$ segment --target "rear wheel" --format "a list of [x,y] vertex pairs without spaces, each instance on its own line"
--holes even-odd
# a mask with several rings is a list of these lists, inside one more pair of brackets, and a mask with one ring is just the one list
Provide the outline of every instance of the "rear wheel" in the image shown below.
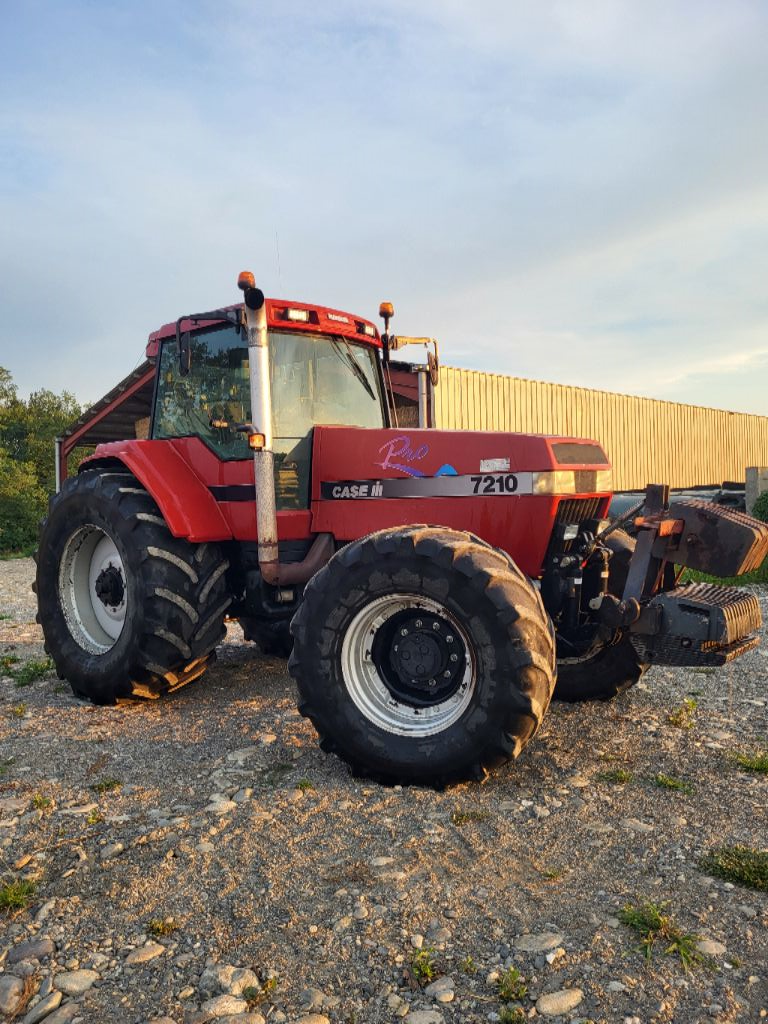
[[[566,702],[579,702],[591,700],[609,700],[636,684],[649,666],[639,659],[625,631],[617,630],[610,639],[597,645],[581,658],[558,659],[558,670],[554,698]],[[618,596],[623,593],[635,544],[635,540],[622,530],[617,530],[606,539],[606,545],[612,552],[609,569],[609,592]],[[595,595],[586,592],[583,597],[585,601]]]
[[46,647],[60,676],[68,680],[76,694],[103,705],[128,696],[156,697],[195,679],[205,671],[213,650],[224,636],[224,614],[229,604],[225,576],[228,565],[215,544],[194,545],[172,536],[151,496],[126,469],[86,471],[64,483],[61,493],[52,499],[48,516],[42,525],[37,560],[38,621],[42,624]]
[[350,764],[354,771],[384,780],[439,785],[464,777],[482,778],[488,770],[518,754],[538,728],[550,700],[554,681],[554,636],[536,589],[506,556],[468,534],[425,526],[414,526],[373,534],[340,550],[306,587],[303,601],[291,624],[295,646],[288,665],[299,689],[299,709],[318,729],[323,749],[334,752]]

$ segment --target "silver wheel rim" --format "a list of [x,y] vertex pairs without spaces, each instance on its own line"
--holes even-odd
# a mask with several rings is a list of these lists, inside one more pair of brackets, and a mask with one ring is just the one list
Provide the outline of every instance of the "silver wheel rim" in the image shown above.
[[[111,649],[120,637],[125,621],[127,605],[127,585],[124,565],[114,541],[108,534],[97,526],[88,524],[81,527],[68,538],[61,560],[59,576],[59,600],[70,634],[83,649],[94,654],[102,654]],[[106,570],[119,575],[122,582],[122,598],[113,604],[98,597],[97,581]]]
[[[476,688],[476,668],[472,649],[465,631],[450,612],[440,603],[421,596],[396,593],[375,599],[355,615],[344,637],[341,654],[341,666],[344,683],[352,701],[369,722],[389,733],[417,738],[430,736],[445,731],[461,718],[470,704]],[[392,616],[409,609],[420,609],[437,615],[449,622],[464,650],[467,662],[457,691],[441,703],[417,708],[396,699],[382,678],[371,656],[372,643],[377,632]]]

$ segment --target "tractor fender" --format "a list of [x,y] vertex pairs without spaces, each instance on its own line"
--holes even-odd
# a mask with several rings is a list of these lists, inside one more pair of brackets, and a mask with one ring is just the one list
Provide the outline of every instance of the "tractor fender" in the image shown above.
[[94,454],[81,463],[79,471],[101,468],[108,473],[116,461],[123,464],[136,478],[156,502],[173,536],[197,543],[232,539],[232,532],[210,490],[173,446],[164,441],[140,440],[126,440],[98,445]]

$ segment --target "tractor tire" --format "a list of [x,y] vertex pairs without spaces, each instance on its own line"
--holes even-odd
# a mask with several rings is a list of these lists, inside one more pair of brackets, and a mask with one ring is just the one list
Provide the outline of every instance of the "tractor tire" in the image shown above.
[[252,617],[241,617],[240,621],[246,641],[256,642],[264,655],[285,659],[289,657],[293,646],[293,641],[290,631],[290,619],[269,620]]
[[354,772],[388,783],[413,783],[439,787],[466,778],[483,779],[489,770],[518,755],[536,732],[552,697],[556,670],[553,628],[534,587],[507,556],[467,533],[419,525],[376,532],[340,550],[311,580],[290,627],[295,641],[288,667],[298,686],[300,713],[311,720],[319,734],[322,748],[348,762]]
[[[629,689],[637,683],[649,666],[640,660],[627,635],[619,629],[611,640],[592,650],[581,659],[558,659],[558,670],[554,698],[563,702],[574,703],[593,700],[610,700]],[[635,546],[635,540],[622,530],[617,530],[607,538],[606,545],[613,553],[610,563],[609,589],[612,594],[620,595],[623,591],[629,569],[629,565]],[[594,595],[585,594],[586,601]]]
[[224,636],[224,613],[231,602],[226,582],[228,564],[215,544],[195,544],[173,537],[152,497],[126,469],[87,470],[65,482],[60,493],[51,499],[48,516],[41,525],[35,589],[38,599],[38,622],[42,625],[46,652],[53,658],[59,677],[67,679],[76,695],[99,705],[134,696],[156,698],[193,680],[204,672],[215,648]]

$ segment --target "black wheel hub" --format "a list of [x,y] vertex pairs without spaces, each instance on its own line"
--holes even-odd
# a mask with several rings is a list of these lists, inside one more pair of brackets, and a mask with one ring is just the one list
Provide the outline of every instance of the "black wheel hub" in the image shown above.
[[105,606],[116,607],[120,605],[124,597],[125,587],[121,571],[111,564],[100,572],[94,584],[97,597]]
[[464,644],[455,627],[445,618],[416,608],[402,611],[388,619],[377,631],[372,647],[371,656],[382,679],[393,697],[400,702],[416,707],[426,707],[442,703],[458,690],[465,672],[467,655]]

